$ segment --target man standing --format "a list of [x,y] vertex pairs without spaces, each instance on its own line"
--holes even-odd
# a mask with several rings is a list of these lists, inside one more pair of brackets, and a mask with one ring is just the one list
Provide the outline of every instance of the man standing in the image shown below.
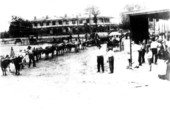
[[148,50],[147,57],[150,68],[150,71],[152,71],[152,52],[149,46]]
[[79,42],[77,38],[75,40],[75,52],[79,52]]
[[157,63],[157,55],[158,57],[157,53],[158,43],[155,39],[155,36],[152,40],[151,45],[151,49],[153,54],[152,55],[152,60],[156,65]]
[[139,47],[138,54],[139,52],[138,57],[138,61],[140,66],[141,66],[143,62],[142,61],[142,44],[143,43],[139,42]]
[[100,44],[98,47],[97,54],[97,67],[98,71],[96,72],[100,72],[100,67],[101,67],[103,74],[104,72],[104,56],[103,58],[104,52]]
[[29,62],[29,66],[27,67],[30,67],[32,62],[33,62],[33,67],[36,67],[35,60],[33,53],[33,49],[32,51],[31,46],[28,46],[27,50],[28,49]]
[[96,46],[100,46],[101,43],[100,40],[99,36],[96,32],[94,38]]
[[108,50],[107,55],[109,64],[110,72],[111,73],[115,72],[114,71],[114,53],[113,48],[108,48]]
[[10,57],[13,58],[14,58],[15,54],[12,46],[11,48]]

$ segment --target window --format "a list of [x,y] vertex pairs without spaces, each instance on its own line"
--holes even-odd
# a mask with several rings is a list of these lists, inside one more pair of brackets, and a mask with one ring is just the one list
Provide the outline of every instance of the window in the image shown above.
[[111,20],[107,18],[106,20],[105,18],[105,22],[109,23],[110,21]]
[[43,22],[40,22],[40,26],[43,26]]
[[89,19],[86,19],[86,23],[89,23]]
[[79,20],[79,23],[82,24],[83,22],[83,20]]
[[58,21],[59,25],[62,25],[62,21],[60,20]]
[[76,24],[76,21],[74,20],[72,20],[72,24]]
[[67,21],[65,21],[68,26],[69,22],[66,20]]
[[49,26],[49,22],[46,22],[46,25]]
[[56,25],[56,22],[54,21],[53,20],[52,25]]
[[37,27],[37,23],[34,23],[34,26]]
[[100,20],[103,24],[104,21],[102,17]]

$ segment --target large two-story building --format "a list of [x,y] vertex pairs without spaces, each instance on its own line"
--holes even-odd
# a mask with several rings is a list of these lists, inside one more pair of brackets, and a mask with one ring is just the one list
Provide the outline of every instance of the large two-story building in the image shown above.
[[61,17],[57,17],[49,18],[48,16],[46,17],[41,19],[33,18],[35,19],[31,21],[34,29],[36,30],[37,34],[42,35],[57,35],[70,34],[85,33],[89,32],[88,33],[97,29],[98,32],[104,32],[108,31],[111,26],[112,28],[112,24],[113,25],[110,20],[111,18],[112,17],[98,16],[96,22],[93,17]]

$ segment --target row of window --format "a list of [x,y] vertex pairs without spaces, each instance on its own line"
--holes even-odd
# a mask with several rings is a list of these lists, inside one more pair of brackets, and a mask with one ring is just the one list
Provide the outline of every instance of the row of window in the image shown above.
[[[51,25],[57,25],[58,22],[58,25],[63,25],[65,23],[67,26],[69,23],[69,22],[74,25],[75,24],[77,24],[77,21],[75,20],[69,21],[65,21],[60,20],[56,21],[52,21],[40,22],[36,22],[32,24],[36,27],[37,27],[39,23],[39,26],[49,26],[51,22]],[[79,20],[79,24],[88,23],[89,23],[89,19],[85,19],[87,20]],[[105,19],[104,21],[104,19],[100,19],[100,22],[103,22],[101,23],[105,22],[109,22],[109,19]],[[94,24],[94,21],[93,22]]]
[[51,28],[46,28],[42,30],[43,29],[36,29],[38,33],[38,35],[45,35],[43,36],[47,35],[45,36],[50,35],[66,35],[70,34],[70,32],[73,34],[83,34],[88,33],[92,32],[90,31],[95,32],[96,29],[98,32],[108,32],[108,30],[112,27],[110,26],[100,26],[97,30],[95,26],[90,28],[86,28],[82,26],[83,27],[74,28],[76,27],[65,27]]

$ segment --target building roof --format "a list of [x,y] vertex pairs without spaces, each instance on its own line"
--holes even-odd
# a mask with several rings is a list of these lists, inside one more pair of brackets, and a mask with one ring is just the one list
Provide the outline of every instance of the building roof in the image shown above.
[[[62,20],[76,20],[77,18],[77,17],[47,17],[49,18],[44,17],[42,18],[31,20],[31,22],[35,22],[44,21],[49,21]],[[98,16],[98,18],[111,18],[113,17],[103,16]],[[81,19],[86,19],[90,17],[81,16],[79,17],[78,18]]]
[[140,16],[138,15],[148,16],[150,18],[156,18],[165,19],[169,19],[170,17],[170,9],[166,9],[154,10],[144,9],[146,10],[135,11],[131,12],[127,12],[123,13],[126,15],[133,16]]

